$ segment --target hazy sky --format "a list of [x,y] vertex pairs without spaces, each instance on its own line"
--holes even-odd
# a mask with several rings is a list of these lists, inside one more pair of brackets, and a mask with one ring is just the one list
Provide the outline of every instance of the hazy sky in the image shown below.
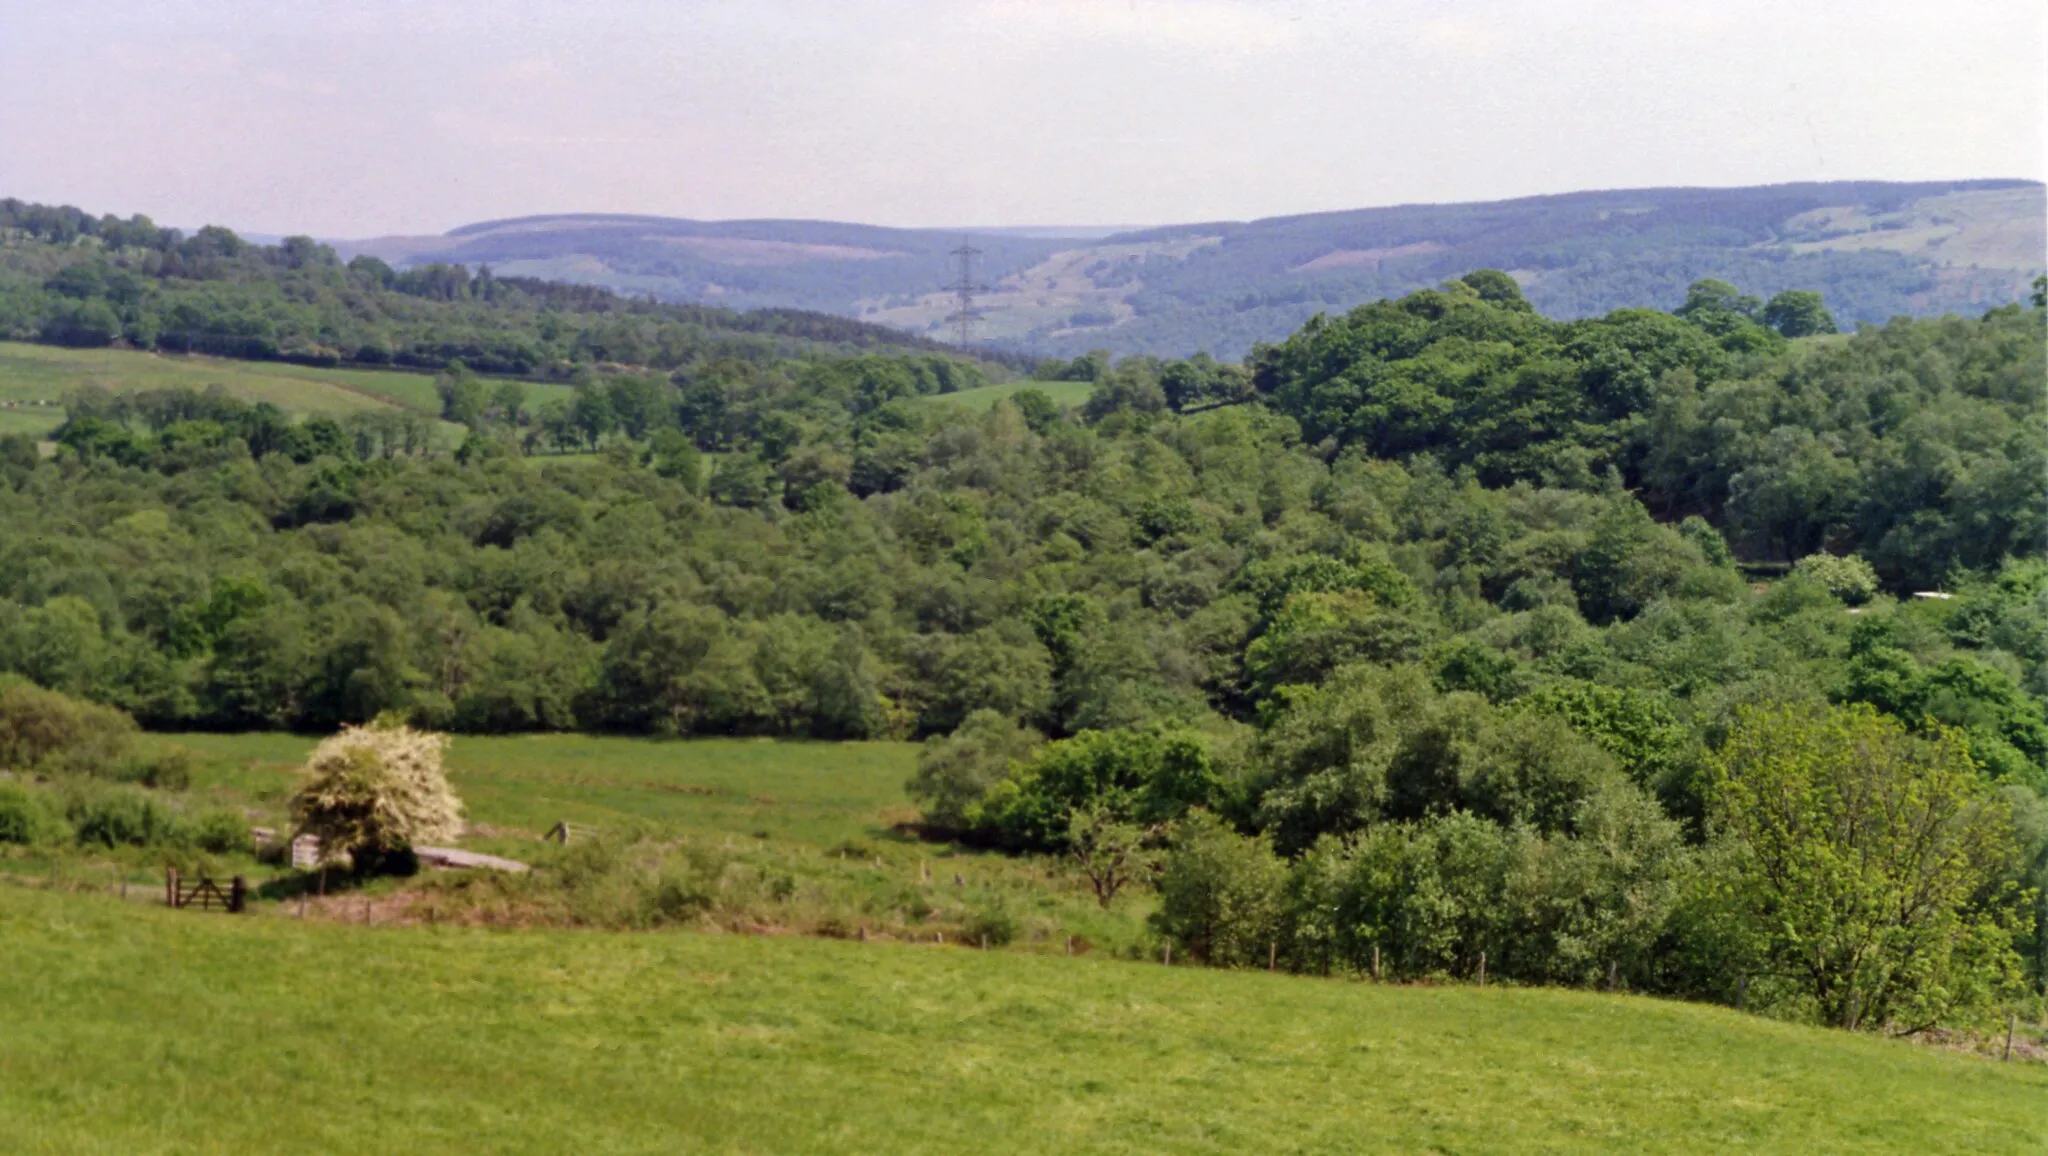
[[2043,177],[2048,108],[2048,4],[1946,2],[1326,2],[1322,0],[923,0],[378,3],[0,0],[0,194],[154,217],[161,223],[340,236],[439,231],[478,219],[557,211],[627,211],[698,217],[813,216],[901,225],[1159,223],[1614,187],[1857,178]]

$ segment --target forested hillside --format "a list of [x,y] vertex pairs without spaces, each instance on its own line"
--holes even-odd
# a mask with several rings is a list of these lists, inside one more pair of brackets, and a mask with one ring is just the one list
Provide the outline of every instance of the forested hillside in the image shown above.
[[[197,392],[75,397],[53,458],[22,437],[0,443],[0,670],[128,710],[152,727],[325,729],[386,714],[456,730],[928,737],[916,787],[931,828],[1009,848],[1075,855],[1094,869],[1172,849],[1159,876],[1162,931],[1203,961],[1591,982],[1764,1005],[1846,1026],[1965,1020],[2042,981],[2048,948],[2037,887],[2048,882],[2048,522],[2044,522],[2042,303],[1837,334],[1821,299],[1793,290],[1761,301],[1719,281],[1696,283],[1674,314],[1636,307],[1569,323],[1542,318],[1505,274],[1487,271],[1311,324],[1248,362],[1078,359],[1093,391],[1078,409],[1023,388],[983,411],[933,401],[914,357],[686,360],[673,373],[585,375],[562,412],[612,416],[576,428],[596,456],[556,464],[530,422],[458,367],[440,379],[448,417],[469,427],[460,450],[376,438]],[[1946,850],[1924,870],[1933,898],[1898,920],[1823,853],[1827,814],[1787,835],[1756,792],[1808,783],[1896,773]],[[1782,906],[1838,886],[1861,920],[1804,960],[1780,931],[1817,915]],[[1773,846],[1822,883],[1774,894],[1760,849]],[[408,350],[444,340],[424,313]]]
[[[1482,266],[1511,271],[1539,312],[1558,318],[1590,317],[1623,307],[1675,308],[1696,279],[1719,278],[1766,297],[1787,289],[1817,291],[1844,326],[1955,311],[1976,313],[2021,299],[2028,281],[2048,267],[2042,185],[2029,181],[1845,182],[1741,188],[1594,191],[1475,204],[1397,206],[1233,222],[1198,223],[1108,235],[980,231],[983,335],[1004,348],[1068,357],[1093,349],[1176,357],[1202,350],[1235,360],[1259,343],[1277,341],[1315,315],[1413,291]],[[948,254],[961,232],[798,221],[703,221],[579,214],[481,223],[438,237],[382,238],[348,245],[399,264],[488,263],[504,272],[593,283],[673,301],[793,306],[861,317],[944,339],[956,301],[940,288],[955,278]]]
[[480,372],[567,379],[581,366],[608,362],[664,370],[726,358],[751,361],[866,350],[939,354],[944,346],[894,330],[819,313],[773,308],[741,313],[715,306],[666,304],[622,297],[602,288],[493,276],[488,268],[426,263],[399,272],[375,257],[359,255],[344,265],[331,248],[301,236],[271,246],[250,245],[227,229],[207,227],[188,236],[137,217],[92,216],[74,208],[28,204],[0,199],[0,338],[84,347],[123,343],[139,348],[308,364],[442,368],[455,359]]

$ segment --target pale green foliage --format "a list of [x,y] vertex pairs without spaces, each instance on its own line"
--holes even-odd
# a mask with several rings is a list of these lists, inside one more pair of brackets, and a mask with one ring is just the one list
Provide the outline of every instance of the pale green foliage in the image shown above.
[[463,830],[463,806],[448,784],[442,765],[447,736],[403,726],[348,727],[320,743],[308,758],[303,778],[290,803],[296,830],[319,837],[325,855],[329,860],[365,849],[391,850],[457,838]]
[[1084,877],[1088,880],[1100,906],[1107,910],[1124,886],[1147,873],[1158,858],[1146,844],[1158,834],[1158,825],[1148,827],[1120,819],[1106,807],[1096,804],[1076,810],[1071,817],[1067,837],[1069,851]]
[[1995,885],[2013,869],[2017,853],[2010,802],[1986,791],[1960,736],[1938,727],[1930,740],[1914,737],[1894,720],[1860,705],[1848,708],[1769,707],[1745,710],[1713,763],[1712,819],[1716,834],[1740,848],[1724,894],[1771,967],[1797,984],[1822,1020],[1849,1028],[1865,1022],[1910,1032],[1990,1006],[2016,981],[2018,962],[2012,947],[2019,897]]
[[94,773],[107,772],[127,750],[137,729],[132,719],[119,710],[79,700],[22,681],[0,680],[0,770],[67,770]]
[[1841,556],[1818,552],[1804,557],[1793,567],[1792,574],[1796,577],[1809,578],[1823,585],[1831,595],[1850,605],[1860,605],[1866,602],[1878,591],[1878,577],[1867,560],[1853,554]]

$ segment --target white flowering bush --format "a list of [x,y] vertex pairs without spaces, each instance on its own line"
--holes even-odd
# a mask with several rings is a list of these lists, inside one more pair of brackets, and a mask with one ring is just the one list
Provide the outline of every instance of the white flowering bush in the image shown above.
[[448,784],[442,763],[448,736],[401,726],[374,725],[347,728],[320,743],[308,758],[302,780],[290,803],[297,832],[320,838],[323,858],[332,862],[343,855],[384,854],[421,844],[455,839],[464,828],[463,806]]

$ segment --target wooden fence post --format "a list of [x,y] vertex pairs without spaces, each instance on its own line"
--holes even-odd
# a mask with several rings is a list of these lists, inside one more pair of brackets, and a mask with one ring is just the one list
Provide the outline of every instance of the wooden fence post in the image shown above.
[[1372,948],[1372,971],[1373,977],[1376,982],[1381,979],[1381,965],[1380,948],[1376,943]]
[[1163,959],[1164,965],[1170,967],[1172,959],[1172,953],[1171,942],[1170,939],[1164,942],[1163,951]]
[[1479,955],[1478,968],[1478,985],[1484,988],[1486,981],[1486,971],[1487,955],[1483,950]]
[[1738,986],[1736,1004],[1736,1010],[1740,1012],[1746,1010],[1746,990],[1748,982],[1747,972],[1738,975]]
[[245,910],[247,889],[246,880],[242,875],[232,876],[227,909],[229,913],[241,913]]
[[1065,938],[1065,955],[1070,958],[1073,954],[1073,936],[1068,934]]
[[2002,1061],[2009,1061],[2016,1024],[2017,1015],[2016,1011],[2009,1011],[2008,1028],[2002,1057]]
[[177,869],[173,866],[166,866],[166,901],[168,907],[177,908],[178,876]]
[[1269,973],[1276,971],[1277,955],[1277,941],[1269,941],[1269,950],[1268,969]]

